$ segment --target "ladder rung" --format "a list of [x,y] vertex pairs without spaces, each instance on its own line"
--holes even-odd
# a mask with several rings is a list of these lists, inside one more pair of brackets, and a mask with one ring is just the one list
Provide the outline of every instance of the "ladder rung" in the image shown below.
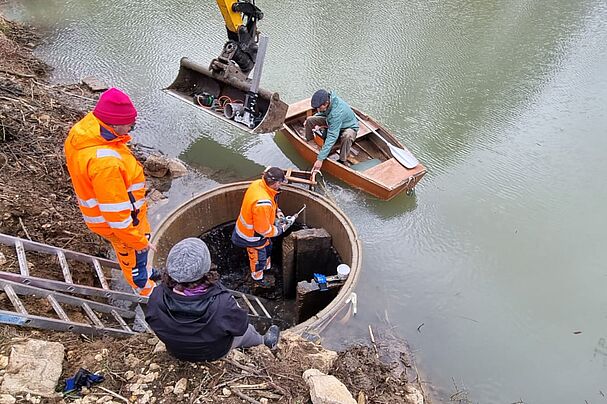
[[104,324],[101,321],[91,308],[86,302],[83,302],[81,307],[82,307],[87,315],[91,320],[95,326],[102,328],[105,328]]
[[245,294],[241,293],[241,296],[242,298],[245,302],[253,314],[253,315],[258,316],[259,316],[258,312],[255,310],[251,303],[248,299]]
[[17,295],[11,285],[4,285],[4,290],[14,307],[18,312],[22,314],[27,315],[28,313],[23,304]]
[[16,240],[15,243],[15,247],[18,259],[21,274],[24,276],[29,276],[29,270],[25,253],[25,250],[23,244],[21,240]]
[[266,316],[267,318],[271,318],[270,314],[268,312],[264,306],[261,302],[256,296],[255,299],[257,303],[262,310]]
[[62,250],[57,250],[57,255],[64,277],[66,283],[73,283],[73,281],[71,273],[69,269],[65,255]]
[[128,332],[132,332],[131,328],[127,325],[123,318],[114,310],[111,310],[111,314],[113,315],[116,320],[124,330]]
[[62,321],[70,322],[71,321],[59,303],[54,297],[54,296],[49,294],[48,296],[47,294],[47,299],[50,303],[54,310]]
[[106,279],[101,266],[98,259],[93,259],[93,262],[94,268],[96,272],[100,282],[103,289],[109,289],[109,286]]

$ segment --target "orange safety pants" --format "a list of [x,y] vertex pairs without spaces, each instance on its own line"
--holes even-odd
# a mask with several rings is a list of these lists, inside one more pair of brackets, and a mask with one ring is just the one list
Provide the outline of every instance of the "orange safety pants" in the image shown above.
[[247,247],[247,252],[249,259],[250,268],[253,279],[257,280],[261,280],[263,277],[263,271],[270,268],[271,264],[272,241],[268,238],[264,244],[260,246],[256,247]]
[[[126,280],[133,289],[141,296],[149,296],[157,284],[149,278],[151,270],[146,265],[147,281],[143,288],[138,287],[133,280],[133,269],[137,266],[136,250],[126,244],[112,233],[108,234],[99,234],[110,242],[115,251],[117,260],[120,266]],[[151,227],[145,215],[139,218],[139,224],[135,227],[142,232],[149,240],[151,235]]]

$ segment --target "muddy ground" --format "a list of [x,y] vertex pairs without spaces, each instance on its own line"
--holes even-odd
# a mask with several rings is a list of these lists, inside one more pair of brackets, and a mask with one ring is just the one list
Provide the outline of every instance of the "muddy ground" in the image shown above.
[[[32,55],[32,51],[39,39],[32,28],[6,21],[0,16],[0,233],[11,235],[103,257],[108,257],[108,245],[97,236],[88,231],[81,218],[71,186],[62,151],[63,143],[70,127],[93,107],[98,95],[91,92],[83,85],[54,85],[49,82],[50,67]],[[262,402],[310,403],[308,387],[301,377],[303,371],[316,364],[311,359],[322,348],[309,342],[281,343],[279,350],[273,353],[265,349],[255,349],[239,352],[226,361],[196,364],[177,361],[164,352],[154,352],[157,341],[149,334],[128,338],[94,338],[73,334],[18,328],[2,325],[0,329],[0,353],[8,356],[13,338],[28,337],[62,342],[66,348],[62,380],[73,375],[80,367],[102,372],[106,378],[102,386],[131,402],[223,402],[227,403]],[[415,385],[417,375],[408,359],[401,355],[389,364],[381,362],[372,346],[354,346],[343,352],[328,371],[340,379],[359,402],[378,403],[406,402],[405,396],[410,385]],[[62,279],[58,266],[49,262],[48,256],[31,257],[30,271],[33,276]],[[5,259],[0,262],[0,271],[19,272],[19,267],[12,248],[0,246]],[[89,267],[72,268],[75,283],[93,284],[94,277]],[[94,389],[90,392],[90,402],[109,400],[107,392]],[[174,384],[183,377],[189,381],[185,393],[176,395],[173,391]],[[16,396],[18,402],[56,402],[69,401],[76,398],[29,400],[25,396]],[[5,293],[0,291],[0,302],[8,303]],[[118,403],[122,399],[111,397]]]

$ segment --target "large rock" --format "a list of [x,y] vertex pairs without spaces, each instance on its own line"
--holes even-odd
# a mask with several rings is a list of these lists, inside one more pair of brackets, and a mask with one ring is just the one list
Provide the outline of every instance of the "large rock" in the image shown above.
[[303,373],[303,377],[310,387],[310,397],[313,404],[357,404],[357,402],[352,396],[345,386],[335,377],[331,375],[327,375],[321,372],[317,369],[308,369]]
[[170,174],[173,178],[179,177],[184,175],[188,172],[186,166],[178,160],[169,158],[165,156],[152,154],[147,157],[144,163],[144,167],[148,175],[152,177],[161,178]]
[[1,388],[2,392],[10,393],[10,394],[22,392],[47,397],[52,397],[56,396],[55,389],[62,372],[62,364],[64,357],[64,347],[61,343],[31,339],[19,342],[12,346],[9,362]]
[[183,175],[187,174],[187,168],[184,164],[179,161],[175,159],[171,159],[169,162],[168,167],[172,177],[175,178],[183,176]]
[[292,355],[296,355],[301,358],[302,365],[308,368],[313,368],[318,369],[324,372],[328,372],[332,368],[334,363],[338,356],[337,352],[326,349],[319,345],[313,343],[304,339],[300,336],[285,330],[281,335],[278,356],[285,358]]

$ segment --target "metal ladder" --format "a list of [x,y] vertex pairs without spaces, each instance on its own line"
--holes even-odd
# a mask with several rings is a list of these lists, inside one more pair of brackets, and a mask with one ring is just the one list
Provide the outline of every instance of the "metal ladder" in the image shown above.
[[[81,333],[85,334],[123,336],[137,334],[139,330],[150,331],[144,319],[140,304],[147,304],[148,298],[135,293],[124,292],[110,289],[108,282],[103,272],[103,268],[107,268],[121,270],[117,262],[44,244],[18,238],[0,233],[0,244],[11,246],[15,248],[21,274],[0,271],[0,287],[5,293],[14,307],[14,311],[0,310],[0,323]],[[34,277],[30,276],[27,258],[27,251],[32,251],[57,256],[65,281],[60,281]],[[272,318],[262,301],[256,296],[236,291],[230,290],[239,306],[247,311],[250,317],[271,320]],[[75,284],[67,261],[68,259],[91,264],[102,288]],[[59,319],[49,317],[33,315],[28,312],[24,303],[19,297],[20,295],[46,299]],[[72,321],[60,304],[65,304],[82,309],[91,324]],[[103,321],[114,320],[118,327],[106,325]],[[95,312],[102,313],[101,319]],[[104,300],[102,304],[95,300]]]

